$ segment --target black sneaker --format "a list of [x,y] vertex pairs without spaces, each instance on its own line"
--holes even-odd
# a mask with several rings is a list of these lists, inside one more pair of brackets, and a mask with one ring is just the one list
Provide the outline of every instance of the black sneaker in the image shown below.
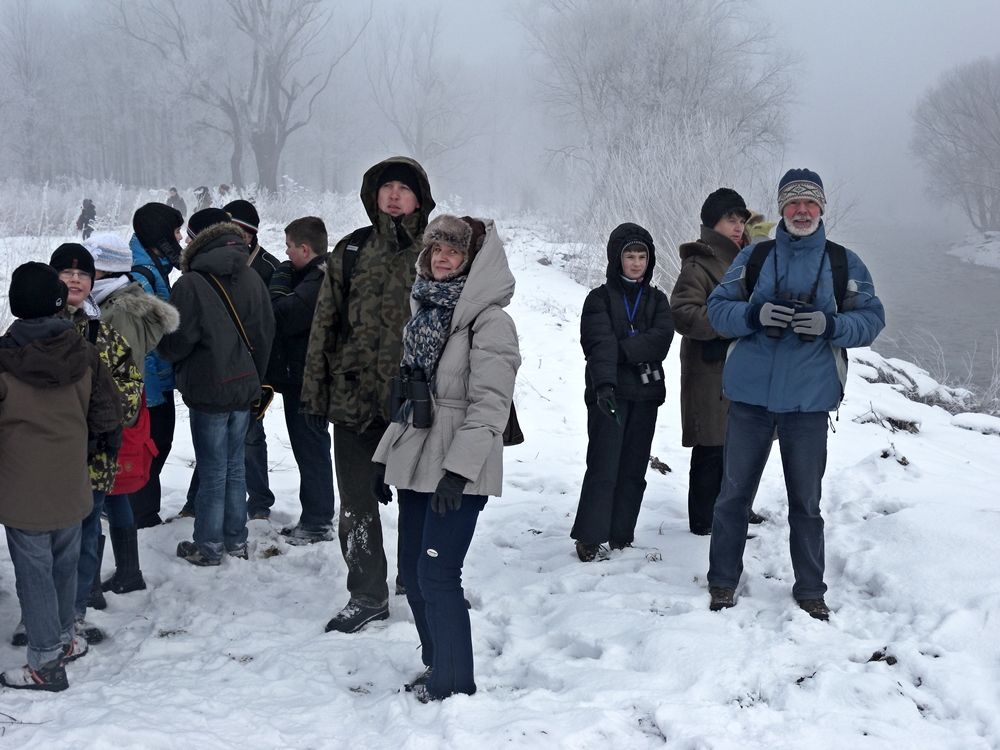
[[187,560],[190,563],[197,566],[219,566],[221,563],[221,559],[212,560],[202,555],[197,546],[193,541],[183,541],[178,544],[176,552],[177,557]]
[[79,636],[85,639],[86,643],[91,645],[99,643],[104,640],[104,635],[100,628],[88,622],[82,617],[78,617],[74,623],[74,633]]
[[577,554],[580,560],[584,562],[589,562],[595,560],[600,550],[600,545],[592,544],[588,544],[577,540],[575,545]]
[[710,611],[719,611],[726,608],[731,608],[735,606],[734,598],[736,589],[724,587],[712,587],[708,590],[711,596]]
[[52,660],[37,670],[33,670],[27,665],[20,668],[5,671],[0,676],[0,684],[6,687],[17,689],[40,690],[54,692],[62,691],[68,688],[68,682],[64,665],[58,657]]
[[749,523],[755,525],[762,524],[767,518],[757,513],[751,508],[748,512],[748,519]]
[[823,621],[828,621],[830,616],[830,610],[822,597],[818,599],[798,600],[799,607],[815,619]]
[[298,524],[281,529],[280,534],[286,537],[287,543],[296,546],[303,546],[321,542],[334,541],[334,535],[332,527],[320,527],[312,528]]
[[370,607],[358,604],[352,601],[347,604],[338,614],[327,623],[325,631],[329,632],[333,631],[345,633],[354,633],[359,631],[363,626],[372,621],[389,619],[389,612],[387,603],[377,607]]
[[12,637],[11,642],[13,646],[21,647],[29,645],[24,624],[23,618],[19,620]]
[[430,678],[433,672],[433,667],[426,667],[425,671],[422,673],[410,683],[404,685],[405,692],[411,692],[418,686],[426,685]]

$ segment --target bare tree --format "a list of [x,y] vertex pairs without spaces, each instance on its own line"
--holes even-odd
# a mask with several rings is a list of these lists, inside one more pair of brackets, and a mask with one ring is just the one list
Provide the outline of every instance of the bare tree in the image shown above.
[[914,133],[910,148],[923,165],[928,178],[928,194],[942,202],[954,204],[962,208],[975,229],[981,232],[1000,231],[1000,55],[961,65],[944,74],[938,82],[925,93],[913,112]]
[[462,83],[462,69],[458,60],[442,58],[440,8],[413,17],[404,11],[395,12],[378,23],[378,31],[366,46],[366,68],[372,98],[383,116],[395,129],[407,154],[426,166],[440,161],[443,156],[470,143],[482,130],[476,124],[476,101],[470,88]]
[[583,194],[584,219],[596,236],[606,236],[609,221],[643,217],[655,234],[672,246],[697,230],[697,207],[707,194],[724,183],[746,194],[773,181],[773,170],[787,137],[782,110],[790,99],[789,56],[781,52],[768,25],[755,16],[747,0],[635,0],[613,4],[594,0],[544,0],[521,7],[520,16],[532,49],[542,61],[537,74],[540,97],[563,124],[563,139],[553,150],[591,191]]
[[[281,154],[289,137],[311,120],[317,98],[326,90],[336,66],[354,48],[372,17],[371,3],[352,31],[331,32],[338,6],[326,0],[226,0],[232,25],[218,22],[218,6],[205,0],[109,0],[115,9],[118,28],[131,37],[148,45],[181,77],[186,95],[215,109],[217,118],[205,117],[202,124],[224,132],[232,140],[232,182],[242,186],[242,148],[247,142],[254,154],[260,187],[276,192]],[[234,37],[232,27],[242,33]]]

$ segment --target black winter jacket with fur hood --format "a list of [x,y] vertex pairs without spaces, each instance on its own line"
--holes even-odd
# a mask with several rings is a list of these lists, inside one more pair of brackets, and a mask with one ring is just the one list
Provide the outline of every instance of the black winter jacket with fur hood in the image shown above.
[[[156,352],[166,361],[175,363],[175,376],[184,401],[190,408],[209,413],[221,413],[247,410],[260,397],[260,387],[267,365],[274,334],[274,319],[266,287],[258,274],[247,265],[249,253],[236,226],[230,223],[221,223],[204,229],[184,250],[181,259],[182,277],[173,285],[169,302],[180,312],[180,327],[174,332],[163,337]],[[208,275],[216,276],[231,301],[246,333],[253,351],[251,356],[240,337],[225,305]]]

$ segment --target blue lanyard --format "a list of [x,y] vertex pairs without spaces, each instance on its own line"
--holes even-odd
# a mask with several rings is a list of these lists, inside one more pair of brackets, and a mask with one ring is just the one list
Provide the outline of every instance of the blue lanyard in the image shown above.
[[640,286],[635,302],[630,311],[629,306],[627,299],[627,295],[623,292],[623,301],[629,324],[630,331],[636,331],[632,323],[632,322],[636,314],[639,303],[641,299],[642,287]]

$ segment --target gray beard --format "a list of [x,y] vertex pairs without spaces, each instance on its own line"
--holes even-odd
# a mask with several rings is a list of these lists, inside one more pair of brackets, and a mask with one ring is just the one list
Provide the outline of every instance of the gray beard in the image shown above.
[[786,229],[790,235],[798,237],[805,237],[814,233],[818,228],[821,218],[818,216],[809,226],[803,229],[798,229],[792,224],[786,221]]

